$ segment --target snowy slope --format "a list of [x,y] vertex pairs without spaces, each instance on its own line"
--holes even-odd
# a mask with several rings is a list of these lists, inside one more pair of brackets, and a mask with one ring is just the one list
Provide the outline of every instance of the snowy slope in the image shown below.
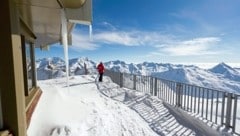
[[224,63],[221,63],[217,65],[211,69],[209,70],[214,73],[220,74],[224,77],[235,81],[240,81],[240,72]]
[[234,69],[240,73],[240,68],[234,68]]
[[[63,78],[48,80],[40,81],[38,83],[43,91],[43,93],[37,106],[33,114],[30,125],[27,132],[28,136],[158,136],[139,115],[135,112],[120,102],[114,101],[104,96],[99,92],[95,83],[95,76],[88,75],[90,76],[77,76],[70,78],[70,85],[69,90],[66,86],[65,79]],[[108,88],[114,87],[109,85]]]

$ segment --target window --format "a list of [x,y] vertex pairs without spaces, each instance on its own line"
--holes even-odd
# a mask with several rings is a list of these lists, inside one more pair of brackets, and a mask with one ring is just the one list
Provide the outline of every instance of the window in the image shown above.
[[23,57],[23,63],[24,77],[25,93],[26,96],[28,96],[30,92],[36,85],[36,80],[35,75],[36,77],[35,70],[36,72],[35,67],[34,61],[35,63],[34,56],[34,47],[32,43],[27,41],[24,37],[23,35],[22,37],[22,41]]

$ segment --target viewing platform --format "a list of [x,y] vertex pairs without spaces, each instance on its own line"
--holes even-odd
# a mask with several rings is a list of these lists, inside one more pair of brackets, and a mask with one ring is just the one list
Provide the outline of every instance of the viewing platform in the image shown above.
[[82,76],[74,76],[69,78],[69,87],[66,86],[65,78],[55,79],[40,81],[39,84],[43,91],[42,96],[34,113],[28,130],[28,135],[34,135],[38,136],[45,135],[55,136],[66,135],[75,135],[79,134],[88,135],[109,136],[116,135],[116,136],[125,135],[151,136],[158,135],[209,135],[213,136],[222,135],[232,135],[231,133],[226,131],[217,125],[207,123],[197,118],[194,114],[190,114],[177,107],[172,106],[165,101],[148,93],[138,91],[121,87],[115,83],[112,82],[111,78],[104,76],[103,82],[96,82],[96,75],[84,75]]

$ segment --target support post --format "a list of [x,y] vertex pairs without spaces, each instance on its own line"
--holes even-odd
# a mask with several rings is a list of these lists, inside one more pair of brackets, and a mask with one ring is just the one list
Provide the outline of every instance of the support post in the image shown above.
[[150,94],[153,95],[154,95],[154,91],[153,93],[154,89],[154,86],[153,77],[150,77]]
[[133,75],[133,89],[136,90],[136,75]]
[[158,88],[157,89],[158,85],[157,82],[157,78],[154,78],[154,96],[157,96],[157,92]]
[[236,119],[237,111],[237,107],[238,95],[234,94],[234,99],[233,97],[234,101],[234,105],[233,109],[234,107],[233,112],[233,128],[232,129],[234,134],[236,132],[235,128],[236,130]]
[[229,129],[231,125],[230,122],[231,122],[231,118],[232,104],[232,93],[228,93],[227,96],[227,105],[226,109],[227,107],[226,114],[226,124],[225,125],[227,129]]
[[182,87],[181,83],[177,83],[176,88],[176,106],[179,107],[182,105],[182,101],[181,103],[182,97]]

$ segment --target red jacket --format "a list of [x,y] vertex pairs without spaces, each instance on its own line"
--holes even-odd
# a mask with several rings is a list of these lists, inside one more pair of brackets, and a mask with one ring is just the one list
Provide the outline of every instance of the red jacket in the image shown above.
[[104,67],[103,63],[100,63],[97,67],[98,71],[100,74],[104,73]]

